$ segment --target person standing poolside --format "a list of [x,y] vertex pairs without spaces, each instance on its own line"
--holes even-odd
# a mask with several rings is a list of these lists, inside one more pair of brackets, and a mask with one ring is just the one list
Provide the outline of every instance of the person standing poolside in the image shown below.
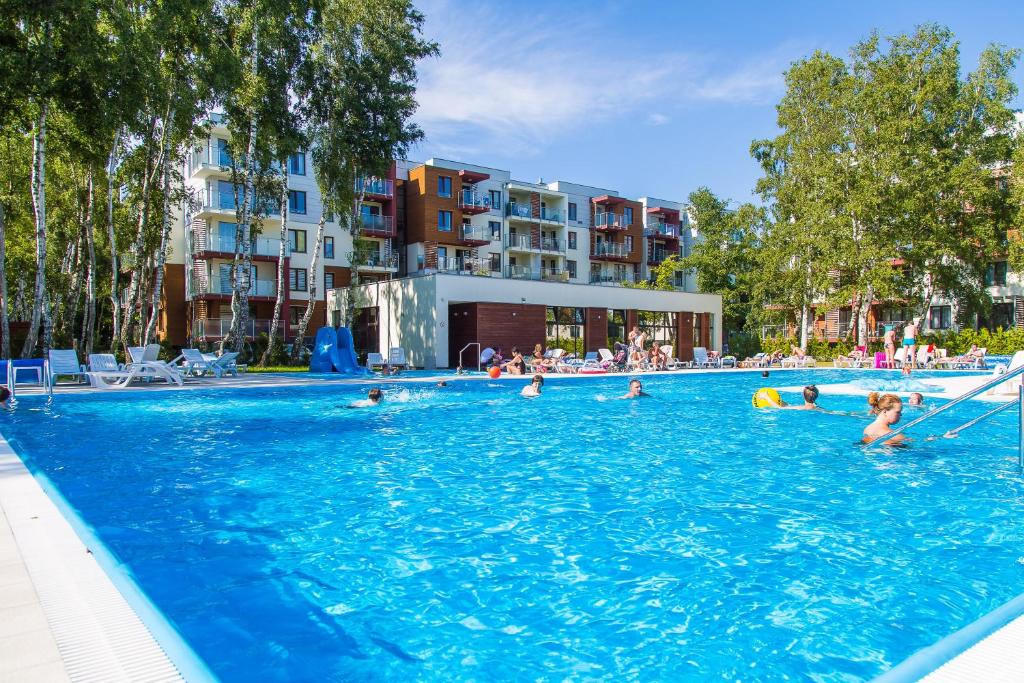
[[526,397],[536,397],[541,395],[541,389],[544,383],[544,376],[537,374],[533,376],[531,384],[523,388],[521,392],[521,396]]
[[[892,426],[900,421],[903,407],[901,399],[894,394],[881,394],[873,392],[868,395],[868,401],[872,414],[876,416],[873,422],[864,429],[862,443],[868,443],[893,431]],[[899,445],[907,441],[903,434],[898,434],[883,442],[885,445]]]
[[890,326],[886,326],[883,342],[885,355],[886,355],[886,367],[891,368],[895,368],[895,329]]
[[625,395],[618,397],[621,399],[633,399],[643,397],[650,397],[650,394],[644,393],[641,381],[637,379],[632,379],[629,383],[629,390]]
[[916,318],[904,327],[903,346],[905,350],[904,365],[908,364],[912,367],[916,367],[916,337],[918,330]]

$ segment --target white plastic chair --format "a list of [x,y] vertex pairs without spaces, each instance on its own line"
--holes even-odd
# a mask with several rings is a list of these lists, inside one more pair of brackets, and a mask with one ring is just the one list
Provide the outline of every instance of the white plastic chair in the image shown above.
[[366,365],[367,369],[382,368],[385,364],[384,359],[382,354],[375,352],[370,352],[367,354]]
[[389,350],[388,365],[390,368],[399,367],[404,369],[408,368],[408,365],[404,348],[400,347],[393,347]]
[[70,376],[78,378],[83,382],[88,381],[88,377],[86,373],[86,367],[80,363],[75,350],[71,349],[64,350],[50,349],[48,355],[48,373],[50,386],[56,386],[56,376]]

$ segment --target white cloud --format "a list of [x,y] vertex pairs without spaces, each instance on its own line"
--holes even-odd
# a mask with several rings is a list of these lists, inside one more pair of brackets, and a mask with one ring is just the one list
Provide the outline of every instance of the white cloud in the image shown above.
[[[422,0],[419,4],[427,19],[424,34],[440,44],[441,56],[420,63],[417,120],[427,133],[426,145],[433,154],[469,158],[478,150],[501,148],[513,155],[527,155],[567,130],[613,119],[642,116],[649,125],[663,125],[670,120],[664,109],[698,101],[747,103],[759,101],[778,90],[784,63],[777,59],[757,60],[716,74],[707,59],[675,50],[654,54],[648,45],[642,51],[600,19],[550,14],[527,16],[517,6],[497,4],[482,5],[448,0]],[[643,116],[645,110],[656,105],[660,110]]]

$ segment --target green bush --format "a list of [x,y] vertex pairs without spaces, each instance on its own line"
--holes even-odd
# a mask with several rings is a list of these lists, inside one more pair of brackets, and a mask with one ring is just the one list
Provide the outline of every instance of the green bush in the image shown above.
[[1005,330],[998,328],[994,333],[986,329],[976,330],[967,328],[956,332],[941,332],[925,335],[923,340],[927,343],[934,343],[937,348],[946,348],[948,355],[960,355],[969,350],[972,344],[976,344],[980,347],[987,348],[988,354],[1005,355],[1010,355],[1019,350],[1024,349],[1024,328],[1012,328]]

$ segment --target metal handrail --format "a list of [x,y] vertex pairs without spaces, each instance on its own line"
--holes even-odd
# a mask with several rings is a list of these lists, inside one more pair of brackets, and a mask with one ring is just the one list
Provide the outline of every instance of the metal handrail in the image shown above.
[[945,438],[952,438],[956,436],[962,431],[991,417],[1003,411],[1019,405],[1021,400],[1015,399],[1003,404],[1001,404],[995,408],[965,423],[954,429],[948,431],[942,436]]
[[[864,447],[868,448],[877,445],[881,442],[887,441],[910,428],[960,404],[988,390],[1024,373],[1024,365],[1008,373],[998,376],[976,388],[939,407],[934,410],[868,442]],[[1021,452],[1022,458],[1024,458],[1024,451]],[[1022,445],[1024,445],[1024,437],[1022,437]]]
[[479,342],[472,342],[467,344],[460,350],[459,355],[459,365],[462,366],[462,360],[463,354],[466,350],[472,346],[476,346],[478,350],[477,356],[478,360],[478,371],[479,373],[482,369],[480,358],[482,351],[481,346]]

